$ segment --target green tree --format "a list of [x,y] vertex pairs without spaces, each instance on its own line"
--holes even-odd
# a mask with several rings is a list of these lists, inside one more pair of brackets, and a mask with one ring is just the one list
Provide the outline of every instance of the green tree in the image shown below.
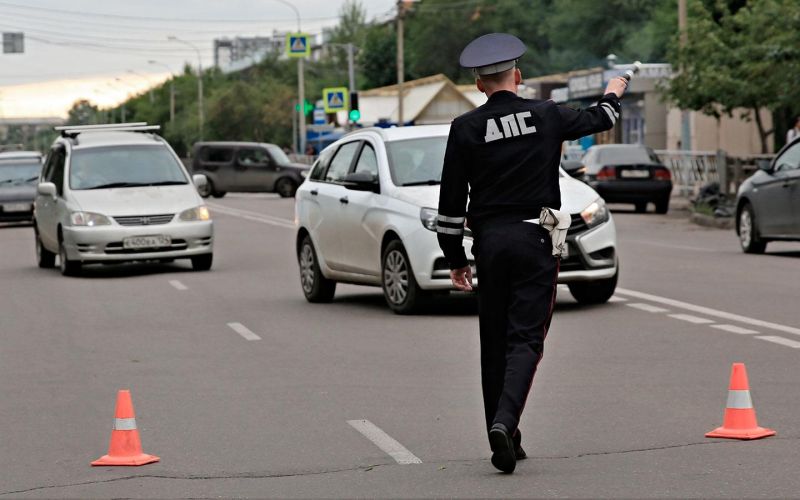
[[359,88],[374,88],[393,84],[397,82],[396,57],[396,37],[393,23],[371,26],[367,31],[362,49],[359,53],[359,64],[362,70],[362,76],[359,80]]
[[710,10],[700,1],[691,2],[686,46],[674,48],[672,60],[680,70],[666,90],[667,97],[682,108],[697,110],[712,116],[731,115],[737,110],[743,110],[742,118],[756,121],[763,153],[768,152],[768,138],[775,130],[766,128],[758,111],[765,108],[774,112],[797,105],[800,91],[796,83],[800,77],[800,32],[797,28],[800,17],[800,4],[793,0],[752,0],[734,13],[724,5],[718,3],[716,12]]
[[88,100],[82,99],[74,103],[68,112],[66,124],[69,125],[85,125],[97,123],[99,108]]

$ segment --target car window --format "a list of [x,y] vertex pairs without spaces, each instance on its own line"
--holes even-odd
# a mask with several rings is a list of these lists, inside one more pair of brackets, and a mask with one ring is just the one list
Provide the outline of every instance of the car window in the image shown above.
[[237,154],[237,161],[243,165],[264,165],[270,162],[269,156],[265,150],[260,148],[241,148]]
[[369,143],[365,143],[355,168],[354,172],[367,172],[371,174],[375,180],[378,176],[378,168],[377,157],[374,149]]
[[331,182],[340,182],[347,174],[360,144],[360,140],[354,142],[346,143],[339,148],[332,160],[325,176],[325,180]]
[[273,144],[266,144],[264,146],[271,156],[274,161],[279,165],[287,165],[291,163],[291,161],[289,158],[281,148]]
[[[602,149],[598,151],[598,162],[605,165],[622,164],[649,164],[654,162],[645,147],[611,147]],[[656,158],[656,163],[659,163]]]
[[64,176],[64,172],[66,153],[64,149],[59,149],[53,152],[53,160],[51,176],[49,181],[55,184],[58,195],[63,195]]
[[798,169],[800,165],[800,141],[791,146],[778,157],[775,164],[775,172]]
[[309,176],[311,180],[319,181],[323,180],[331,158],[335,149],[333,148],[330,148],[323,150],[317,160],[312,167],[311,172]]
[[142,186],[187,184],[188,180],[180,164],[174,157],[166,146],[114,146],[73,150],[71,158],[69,182],[71,189],[75,190],[117,187],[121,188]]
[[204,161],[218,163],[229,163],[233,159],[234,149],[227,147],[207,147],[203,149],[201,157]]
[[386,142],[386,144],[392,181],[398,186],[429,183],[434,184],[441,180],[447,137],[442,136]]

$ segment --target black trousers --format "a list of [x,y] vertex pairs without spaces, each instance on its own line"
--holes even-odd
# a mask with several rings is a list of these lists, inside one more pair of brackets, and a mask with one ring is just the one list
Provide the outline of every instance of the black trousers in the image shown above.
[[548,231],[536,224],[519,222],[484,227],[475,233],[473,252],[476,258],[478,281],[482,384],[487,430],[495,423],[503,423],[512,434],[516,432],[538,364],[543,356],[543,345],[550,324],[555,298],[559,259],[553,256],[551,240]]

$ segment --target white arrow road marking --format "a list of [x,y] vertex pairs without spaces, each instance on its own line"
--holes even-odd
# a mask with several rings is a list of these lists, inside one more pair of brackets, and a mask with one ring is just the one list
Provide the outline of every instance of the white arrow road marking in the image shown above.
[[183,284],[179,281],[177,280],[170,280],[169,283],[172,286],[176,289],[181,291],[188,290],[188,287]]
[[261,340],[261,338],[246,327],[240,323],[236,322],[226,324],[229,326],[229,327],[239,334],[244,338],[249,341]]
[[402,445],[371,422],[367,420],[350,420],[346,422],[375,444],[376,446],[389,455],[399,464],[418,464],[423,462]]

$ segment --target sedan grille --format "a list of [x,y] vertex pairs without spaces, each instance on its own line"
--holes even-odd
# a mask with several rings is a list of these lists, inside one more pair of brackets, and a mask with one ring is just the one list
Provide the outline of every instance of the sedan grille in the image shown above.
[[580,214],[571,214],[571,225],[567,232],[568,235],[572,235],[580,233],[586,231],[588,228],[588,226]]
[[158,215],[130,216],[125,216],[113,217],[118,224],[125,226],[159,225],[166,224],[172,221],[174,214],[160,214]]

